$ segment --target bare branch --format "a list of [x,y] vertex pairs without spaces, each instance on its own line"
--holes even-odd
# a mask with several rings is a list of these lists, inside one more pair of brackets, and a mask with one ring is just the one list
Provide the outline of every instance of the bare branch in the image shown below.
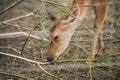
[[47,64],[49,63],[45,63],[36,61],[26,58],[19,56],[15,55],[2,52],[0,52],[0,54],[12,57],[24,60],[32,63],[41,64]]
[[0,12],[0,15],[11,9],[19,4],[23,1],[25,0],[21,0],[17,2],[12,4],[12,5],[6,8]]
[[63,80],[62,79],[52,74],[47,71],[40,65],[38,65],[44,72],[53,77],[59,80]]
[[[0,38],[13,38],[25,36],[26,38],[29,34],[26,32],[14,32],[12,33],[6,33],[0,34]],[[42,40],[40,38],[36,36],[31,34],[29,37],[34,38],[40,40]]]
[[33,63],[37,64],[45,73],[57,79],[61,80],[63,80],[54,75],[46,71],[41,65],[42,64],[49,64],[49,62],[45,62],[47,63],[43,62],[45,63],[36,61],[30,59],[19,56],[15,55],[2,52],[0,52],[0,54],[12,57],[20,59]]
[[20,16],[7,20],[0,22],[0,26],[2,24],[5,24],[13,21],[27,17],[34,15],[33,14],[33,12]]

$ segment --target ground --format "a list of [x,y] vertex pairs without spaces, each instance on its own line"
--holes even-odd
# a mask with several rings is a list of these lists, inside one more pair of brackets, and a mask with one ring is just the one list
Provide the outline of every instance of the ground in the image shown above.
[[[42,67],[37,66],[33,66],[33,63],[16,58],[11,57],[4,55],[0,55],[0,80],[56,80],[60,78],[64,80],[96,80],[120,80],[120,26],[120,8],[119,3],[117,4],[114,2],[119,2],[119,0],[116,0],[110,2],[115,4],[109,5],[104,24],[103,30],[105,46],[105,50],[101,56],[92,61],[87,60],[87,58],[90,52],[91,43],[93,34],[89,31],[93,31],[94,17],[94,12],[93,7],[89,8],[86,16],[84,20],[77,29],[73,36],[69,46],[59,58],[51,63],[43,64],[41,65]],[[6,53],[21,56],[29,59],[46,63],[46,57],[47,47],[49,43],[49,42],[46,37],[48,35],[48,31],[51,26],[52,28],[52,23],[48,18],[47,12],[46,9],[56,16],[58,19],[61,16],[66,14],[65,11],[65,7],[58,6],[61,5],[69,5],[72,3],[68,0],[63,1],[57,0],[52,0],[48,1],[44,6],[43,4],[45,3],[40,1],[42,0],[26,0],[21,2],[21,3],[2,14],[0,16],[0,22],[1,22],[12,19],[13,18],[30,13],[34,13],[32,16],[24,17],[20,19],[6,23],[2,24],[0,23],[0,34],[6,33],[21,32],[25,32],[26,34],[27,35],[21,35],[23,36],[17,35],[17,37],[9,38],[4,38],[0,36],[0,52],[2,53]],[[0,9],[2,10],[17,2],[19,0],[1,0],[0,3],[1,4]],[[41,39],[39,39],[35,37],[29,36],[30,33],[40,38]],[[52,76],[44,71],[43,68],[47,71],[55,76]],[[34,30],[32,29],[36,27],[37,26],[38,27]],[[85,27],[88,26],[89,30]],[[23,54],[22,56],[21,54],[21,50]]]

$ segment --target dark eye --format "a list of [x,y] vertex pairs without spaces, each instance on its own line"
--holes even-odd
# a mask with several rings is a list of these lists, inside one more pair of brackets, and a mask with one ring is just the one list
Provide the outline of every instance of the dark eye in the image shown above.
[[57,41],[58,40],[58,36],[55,36],[54,39],[54,41]]

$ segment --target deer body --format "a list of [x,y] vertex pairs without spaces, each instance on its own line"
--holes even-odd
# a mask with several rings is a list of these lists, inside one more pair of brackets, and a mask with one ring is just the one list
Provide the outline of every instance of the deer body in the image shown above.
[[[76,18],[71,17],[71,16],[63,18],[60,20],[54,22],[53,25],[52,29],[50,31],[50,38],[51,42],[48,48],[47,59],[49,61],[51,61],[60,55],[68,46],[72,36],[76,29],[79,24],[79,21],[83,20],[86,13],[86,11],[88,7],[74,7],[77,6],[84,6],[92,4],[98,4],[107,3],[110,1],[108,0],[73,0],[73,4],[72,2],[73,7],[70,8],[72,9],[70,9],[72,13]],[[104,44],[102,40],[101,42],[102,37],[102,33],[99,32],[103,29],[102,28],[104,20],[107,7],[107,5],[97,5],[99,6],[95,6],[95,14],[96,18],[95,16],[94,28],[95,32],[94,31],[93,39],[91,47],[91,55],[90,53],[91,58],[94,58],[96,53],[95,53],[97,45],[98,43],[98,52],[102,52],[103,48],[104,50]],[[80,20],[77,20],[78,19]]]

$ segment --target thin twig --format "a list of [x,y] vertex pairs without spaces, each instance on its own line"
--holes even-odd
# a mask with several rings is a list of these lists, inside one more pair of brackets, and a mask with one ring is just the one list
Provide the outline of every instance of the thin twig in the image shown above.
[[30,36],[35,29],[40,25],[42,24],[40,23],[39,23],[32,29],[31,30],[27,37],[23,46],[21,50],[21,55],[23,55],[23,52],[26,44]]
[[94,67],[94,69],[98,70],[98,72],[103,73],[112,77],[118,80],[120,80],[120,78],[116,76],[112,75],[109,73],[103,71],[98,68]]
[[21,54],[21,52],[14,48],[10,47],[0,47],[0,49],[10,49],[19,54]]
[[21,16],[20,16],[7,20],[0,22],[0,25],[8,23],[13,21],[27,17],[31,16],[35,13],[32,12]]
[[12,5],[6,8],[0,12],[0,15],[11,9],[19,4],[23,1],[25,0],[21,0],[17,2],[12,4]]
[[12,57],[24,60],[32,63],[41,64],[49,64],[46,62],[47,63],[40,62],[26,58],[19,56],[15,55],[2,52],[0,52],[0,54]]
[[45,70],[42,66],[38,64],[38,65],[44,72],[53,77],[59,80],[63,80],[62,79],[52,74]]
[[[0,38],[3,38],[1,39],[6,38],[13,38],[25,36],[26,38],[29,34],[26,32],[14,32],[10,33],[4,33],[0,34]],[[34,35],[30,35],[29,37],[34,38],[40,40],[42,40],[40,38]]]
[[[19,28],[24,29],[28,31],[29,31],[31,30],[25,27],[23,27],[15,23],[16,24],[8,23],[0,23],[0,25],[3,24],[3,25],[7,25],[8,28],[9,27],[16,27],[18,29]],[[7,26],[4,26],[4,27],[0,27],[0,29],[4,28],[5,27]]]
[[26,58],[19,56],[15,55],[2,52],[0,52],[0,54],[12,57],[20,59],[33,63],[37,64],[45,73],[57,79],[61,80],[63,79],[59,78],[56,76],[46,71],[40,64],[49,64],[49,62],[43,63],[44,62],[40,62]]
[[90,60],[88,60],[89,70],[90,80],[94,79],[93,78],[92,71],[92,61]]
[[12,76],[21,78],[27,80],[25,79],[30,80],[34,80],[34,79],[26,77],[27,76],[22,76],[20,75],[8,73],[4,72],[0,72],[0,74],[2,74]]
[[[24,49],[29,37],[34,30],[38,27],[40,26],[38,25],[42,25],[41,22],[39,23],[35,26],[34,27],[30,32],[27,38],[26,39],[21,51],[21,55],[23,55],[23,53]],[[46,2],[44,2],[41,6],[40,11],[39,9],[40,13],[42,12],[44,7],[45,7]],[[46,1],[48,0],[44,0],[42,1]]]

